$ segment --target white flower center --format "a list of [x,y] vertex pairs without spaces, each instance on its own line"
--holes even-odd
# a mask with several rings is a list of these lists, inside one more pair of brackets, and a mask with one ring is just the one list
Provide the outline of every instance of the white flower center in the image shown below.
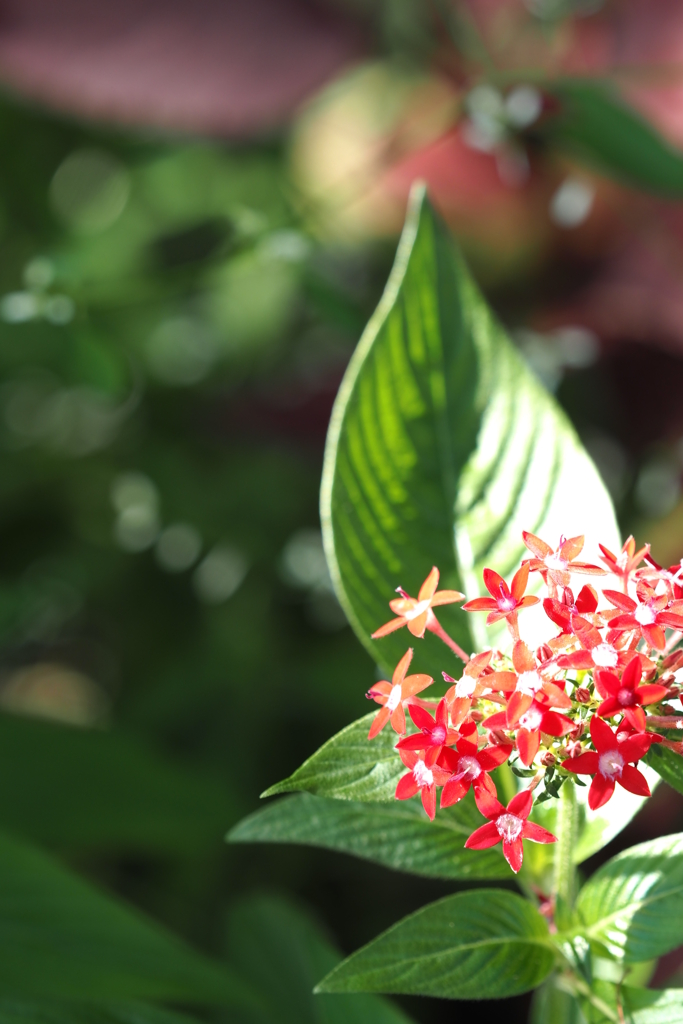
[[403,613],[405,618],[410,621],[415,619],[418,617],[430,607],[430,600],[426,599],[417,603],[411,610]]
[[462,779],[473,780],[477,779],[482,772],[481,767],[476,757],[464,755],[459,759],[458,766],[458,771],[454,778],[461,781]]
[[604,753],[599,756],[599,772],[605,777],[612,778],[616,776],[620,778],[624,764],[624,760],[620,753],[616,750],[612,750]]
[[539,729],[542,721],[543,713],[537,708],[531,707],[527,712],[520,717],[519,723],[522,728],[532,731]]
[[430,740],[435,745],[440,745],[444,743],[447,733],[445,726],[441,724],[437,724],[430,732]]
[[618,654],[615,648],[611,644],[603,643],[594,647],[591,652],[593,662],[597,667],[606,668],[613,668],[617,666],[618,662]]
[[413,770],[414,779],[419,788],[432,785],[434,780],[432,770],[428,768],[423,760],[418,760]]
[[524,694],[533,696],[542,688],[543,680],[536,670],[522,672],[518,677],[515,689]]
[[619,569],[624,570],[626,569],[629,561],[629,556],[627,551],[622,551],[619,555],[616,560],[616,565]]
[[617,696],[617,700],[622,707],[628,707],[634,705],[636,701],[635,695],[631,689],[624,687],[619,690]]
[[558,570],[563,571],[567,569],[568,562],[560,556],[559,552],[555,552],[545,557],[544,562],[547,568],[553,570]]
[[655,623],[656,619],[656,613],[648,603],[644,605],[640,605],[635,609],[634,616],[637,622],[641,625],[650,625]]
[[505,596],[501,595],[497,600],[498,607],[500,611],[510,611],[515,610],[517,603],[513,595]]
[[402,696],[402,688],[400,684],[392,686],[387,703],[387,707],[392,714],[401,702]]
[[523,819],[510,813],[504,813],[497,818],[495,824],[498,832],[504,841],[510,843],[515,841],[520,835],[522,831],[524,823]]
[[474,692],[476,685],[476,679],[466,674],[464,674],[462,678],[456,683],[455,694],[457,698],[470,698]]

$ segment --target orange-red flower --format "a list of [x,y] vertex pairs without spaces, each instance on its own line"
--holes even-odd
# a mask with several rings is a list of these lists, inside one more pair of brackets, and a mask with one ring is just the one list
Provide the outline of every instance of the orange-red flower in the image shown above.
[[434,566],[420,588],[417,599],[411,597],[400,587],[396,589],[402,596],[389,602],[391,610],[398,616],[381,627],[372,634],[372,639],[378,639],[404,626],[416,637],[422,638],[432,622],[437,623],[432,608],[465,600],[465,595],[453,590],[437,591],[439,579],[439,570]]
[[412,697],[432,684],[433,678],[424,674],[405,676],[414,653],[411,647],[400,660],[393,674],[391,683],[383,680],[371,686],[366,695],[370,699],[383,706],[374,719],[367,738],[372,739],[383,729],[387,722],[391,721],[392,728],[399,734],[404,734],[406,730],[404,703]]
[[624,543],[619,556],[615,555],[606,547],[601,544],[598,545],[602,553],[601,558],[610,572],[621,580],[624,592],[626,592],[630,578],[640,564],[649,553],[651,545],[647,544],[637,551],[634,537],[630,535]]
[[507,712],[500,712],[488,718],[483,725],[488,729],[516,729],[515,741],[521,761],[528,767],[533,761],[540,747],[541,733],[556,737],[564,736],[576,729],[576,724],[566,716],[552,710],[550,702],[542,693],[538,695],[523,712],[518,707],[511,715],[509,705]]
[[456,729],[467,716],[474,700],[488,693],[498,691],[508,692],[514,689],[516,678],[513,672],[486,672],[492,657],[492,651],[489,650],[475,656],[468,662],[460,680],[456,680],[445,672],[442,673],[444,680],[454,684],[447,690],[445,698],[449,706],[452,724]]
[[539,571],[545,580],[550,579],[555,585],[565,587],[570,585],[572,572],[595,575],[607,575],[606,570],[593,564],[575,561],[584,547],[584,536],[579,536],[567,539],[560,537],[558,547],[554,549],[544,541],[532,534],[524,531],[522,535],[524,543],[535,557],[526,561],[531,571]]
[[420,750],[425,751],[425,759],[427,763],[434,763],[444,746],[449,746],[455,743],[459,738],[459,732],[448,727],[448,706],[446,700],[442,699],[437,706],[434,718],[427,710],[419,706],[413,705],[408,705],[408,711],[415,725],[420,729],[419,733],[403,737],[397,744],[397,749]]

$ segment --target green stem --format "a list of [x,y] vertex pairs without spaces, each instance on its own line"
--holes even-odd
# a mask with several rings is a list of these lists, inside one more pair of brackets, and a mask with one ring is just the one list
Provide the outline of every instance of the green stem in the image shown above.
[[573,859],[573,853],[577,837],[577,811],[575,789],[574,783],[568,779],[563,785],[560,791],[559,802],[559,811],[557,821],[557,837],[558,841],[555,848],[553,890],[555,896],[561,898],[569,908],[573,905],[575,885],[575,869]]

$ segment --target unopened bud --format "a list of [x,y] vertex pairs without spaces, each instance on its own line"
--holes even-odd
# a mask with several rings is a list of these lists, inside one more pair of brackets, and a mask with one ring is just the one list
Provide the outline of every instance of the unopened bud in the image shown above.
[[574,740],[578,740],[582,736],[585,731],[585,722],[579,722],[576,726],[571,735]]
[[675,682],[675,675],[671,672],[666,672],[660,677],[659,682],[661,685],[668,686]]
[[564,757],[578,757],[582,752],[582,748],[580,743],[575,741],[569,741],[560,752]]
[[679,649],[670,653],[663,661],[661,667],[666,670],[675,671],[683,662],[683,650]]
[[470,717],[473,721],[478,723],[482,721],[485,717],[483,713],[475,710],[470,710]]
[[553,767],[557,763],[557,759],[555,755],[550,751],[546,751],[542,756],[540,760],[542,765],[546,767]]
[[508,737],[502,729],[494,729],[489,731],[489,736],[495,745],[505,744],[508,743]]
[[668,705],[664,705],[662,708],[662,714],[669,716],[676,715],[675,709]]
[[574,693],[574,697],[576,701],[582,704],[588,704],[591,700],[591,696],[590,692],[587,688],[583,687],[578,687]]
[[649,669],[643,673],[643,680],[649,682],[656,678],[657,672],[657,666],[654,666],[650,669]]
[[537,648],[536,653],[536,657],[540,663],[544,663],[553,658],[553,652],[548,644],[542,644]]

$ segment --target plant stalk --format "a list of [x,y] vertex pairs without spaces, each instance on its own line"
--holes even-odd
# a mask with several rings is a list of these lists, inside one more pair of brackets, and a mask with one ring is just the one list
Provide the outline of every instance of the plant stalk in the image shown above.
[[563,900],[568,907],[572,907],[575,893],[575,880],[576,872],[573,860],[573,852],[577,837],[577,811],[575,787],[571,780],[567,780],[560,790],[559,799],[559,811],[557,821],[557,843],[555,849],[553,887],[553,894]]

